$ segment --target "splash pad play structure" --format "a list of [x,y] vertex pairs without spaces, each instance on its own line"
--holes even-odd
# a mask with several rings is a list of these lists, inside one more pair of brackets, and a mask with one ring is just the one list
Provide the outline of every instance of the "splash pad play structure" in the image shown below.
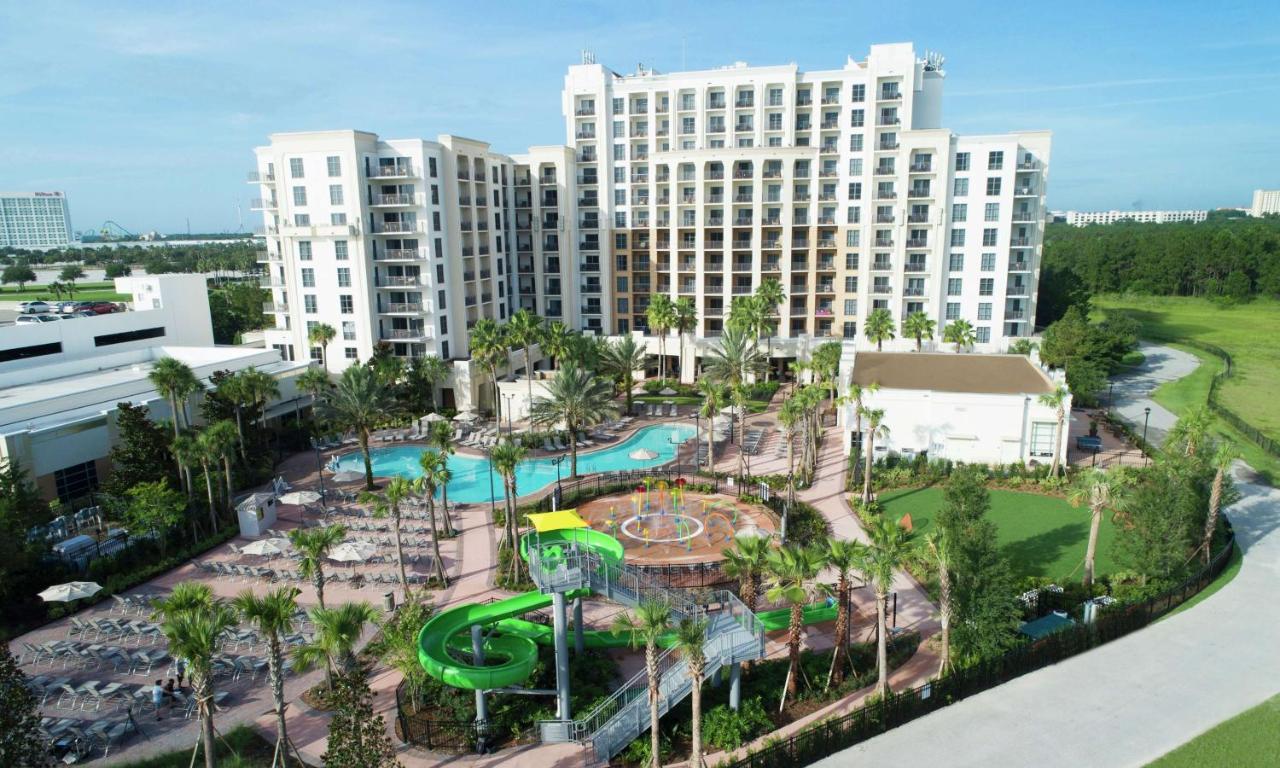
[[[590,745],[597,760],[608,760],[649,726],[647,673],[642,670],[589,712],[576,715],[570,710],[568,610],[571,603],[574,616],[573,644],[577,654],[588,648],[624,647],[629,638],[606,631],[588,631],[583,627],[581,600],[592,593],[632,608],[648,600],[662,600],[671,606],[672,625],[687,617],[707,621],[704,680],[728,671],[731,707],[739,706],[741,662],[764,656],[764,632],[787,628],[788,609],[753,614],[732,592],[721,590],[700,593],[698,602],[687,592],[664,588],[626,561],[628,550],[623,540],[606,531],[595,530],[575,509],[527,516],[535,529],[521,538],[520,551],[539,590],[491,603],[464,605],[440,611],[424,625],[418,636],[418,657],[427,673],[450,686],[475,691],[478,732],[483,736],[487,722],[487,696],[498,694],[555,696],[557,718],[537,723],[542,742],[576,742]],[[660,716],[687,696],[692,687],[683,657],[671,648],[675,638],[670,634],[662,638]],[[538,645],[554,646],[557,688],[552,692],[522,689],[538,661]],[[835,614],[834,606],[816,605],[805,610],[806,624],[831,620]],[[551,606],[553,626],[526,621],[520,616]],[[692,532],[692,521],[670,521],[672,533],[679,529]]]

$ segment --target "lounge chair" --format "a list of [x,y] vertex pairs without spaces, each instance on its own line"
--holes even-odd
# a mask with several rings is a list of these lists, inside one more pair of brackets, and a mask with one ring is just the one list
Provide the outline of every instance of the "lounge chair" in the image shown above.
[[678,414],[678,406],[674,403],[670,403],[668,411],[668,417],[676,417]]

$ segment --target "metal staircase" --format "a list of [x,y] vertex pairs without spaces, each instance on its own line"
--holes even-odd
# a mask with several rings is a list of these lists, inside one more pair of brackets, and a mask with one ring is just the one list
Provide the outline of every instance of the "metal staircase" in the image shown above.
[[[613,601],[633,608],[646,601],[662,600],[671,606],[673,624],[689,617],[707,620],[704,680],[715,676],[722,668],[741,661],[762,658],[764,651],[764,631],[757,619],[735,595],[725,590],[712,591],[704,605],[683,592],[666,588],[647,578],[639,569],[608,561],[590,549],[558,551],[544,561],[536,547],[531,549],[529,561],[532,577],[543,592],[563,592],[586,588]],[[608,760],[649,727],[648,672],[644,669],[588,713],[573,720],[551,720],[539,722],[540,735],[543,742],[573,741],[591,744],[597,761]],[[659,655],[658,716],[662,716],[692,691],[686,660],[672,649]]]

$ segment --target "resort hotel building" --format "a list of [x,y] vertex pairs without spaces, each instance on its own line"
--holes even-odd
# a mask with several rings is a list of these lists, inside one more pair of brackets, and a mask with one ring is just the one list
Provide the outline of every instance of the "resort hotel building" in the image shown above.
[[42,192],[0,192],[0,247],[27,248],[52,248],[65,246],[71,243],[73,233],[66,196],[60,191]]
[[[692,299],[698,316],[691,344],[666,343],[683,380],[693,380],[701,357],[721,333],[733,302],[773,278],[785,292],[771,349],[775,369],[828,340],[871,349],[862,325],[870,311],[886,308],[897,324],[916,311],[937,321],[934,350],[947,323],[964,318],[975,328],[977,351],[997,352],[1033,331],[1051,137],[1044,131],[961,137],[942,127],[942,57],[918,55],[910,44],[873,45],[867,57],[830,70],[803,72],[794,65],[746,66],[663,74],[644,67],[624,76],[596,63],[589,53],[566,73],[562,95],[565,143],[505,156],[481,141],[454,137],[394,140],[355,130],[272,134],[249,181],[261,189],[265,244],[262,254],[275,322],[266,339],[287,360],[326,360],[331,372],[368,358],[383,341],[399,356],[437,355],[452,364],[455,376],[443,389],[444,403],[462,408],[480,395],[469,367],[468,330],[480,317],[503,321],[520,308],[586,333],[608,336],[635,334],[656,355],[659,341],[647,333],[646,309],[655,295]],[[319,322],[338,333],[324,354],[308,342],[308,329]],[[901,333],[888,349],[915,348]]]

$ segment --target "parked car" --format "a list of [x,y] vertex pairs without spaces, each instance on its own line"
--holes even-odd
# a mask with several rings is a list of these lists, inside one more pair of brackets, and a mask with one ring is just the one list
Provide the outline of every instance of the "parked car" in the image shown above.
[[58,302],[53,310],[60,314],[70,314],[81,309],[86,305],[92,303],[83,301],[73,300]]
[[19,304],[19,311],[23,314],[34,314],[38,313],[49,312],[51,308],[49,304],[42,300],[34,300],[32,301],[24,301]]
[[38,314],[23,314],[18,316],[15,321],[15,324],[41,324],[47,322],[56,321],[61,319],[59,315],[48,313],[40,313]]
[[97,313],[82,308],[63,316],[66,318],[93,317],[98,317]]
[[80,308],[98,315],[114,313],[120,311],[119,307],[115,303],[106,301],[98,301],[94,302],[85,302],[86,306]]

